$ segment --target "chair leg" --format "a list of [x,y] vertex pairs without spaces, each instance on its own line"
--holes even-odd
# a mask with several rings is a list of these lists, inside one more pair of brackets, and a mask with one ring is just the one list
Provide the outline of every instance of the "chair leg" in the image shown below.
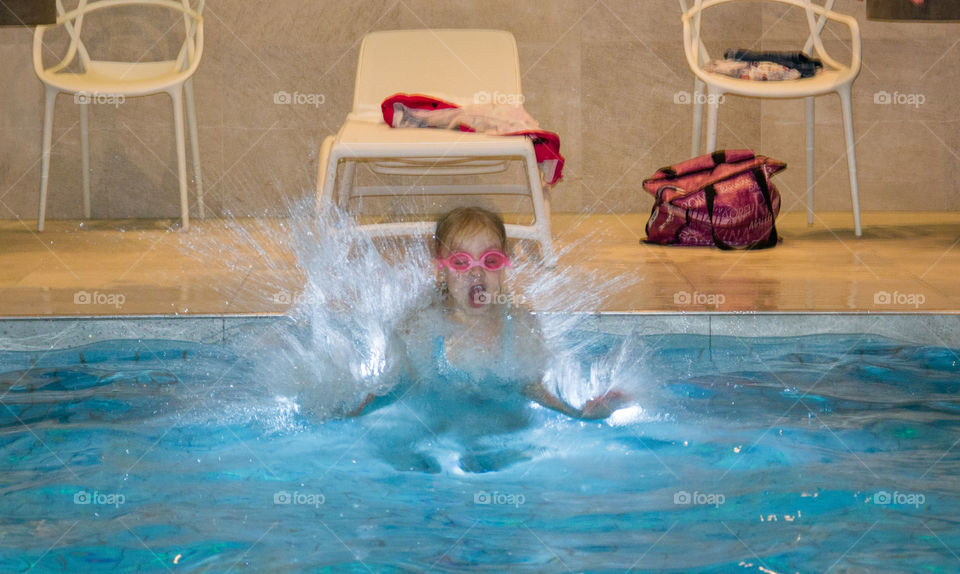
[[529,152],[525,155],[524,159],[534,212],[536,232],[537,238],[541,245],[543,259],[546,265],[553,267],[556,263],[552,240],[550,220],[549,199],[541,184],[539,170],[531,144]]
[[194,93],[191,77],[184,84],[188,125],[190,134],[193,166],[194,165],[195,180],[199,218],[205,218],[205,206],[203,196],[203,190],[199,150],[198,128],[196,116]]
[[81,144],[82,165],[83,175],[82,173],[83,192],[83,214],[85,220],[91,218],[90,193],[90,171],[89,148],[89,132],[88,113],[89,103],[80,102]]
[[[320,217],[330,205],[332,200],[333,183],[328,181],[327,173],[331,171],[330,165],[332,147],[335,139],[333,136],[327,136],[322,143],[318,155],[317,181],[316,204],[316,214]],[[332,170],[335,176],[335,165]]]
[[59,92],[48,87],[45,93],[45,106],[43,130],[42,142],[41,183],[38,218],[38,232],[42,232],[44,227],[46,202],[48,188],[50,160],[52,140],[52,130],[56,96]]
[[691,103],[693,110],[693,123],[691,149],[691,158],[700,155],[703,113],[703,93],[705,84],[698,78],[696,77],[693,98]]
[[850,179],[851,198],[854,217],[855,229],[855,234],[858,238],[862,235],[861,220],[859,202],[855,147],[855,136],[853,126],[851,94],[849,86],[845,86],[838,91],[841,100],[849,175]]
[[186,164],[183,99],[181,88],[178,86],[169,92],[173,103],[173,110],[177,151],[178,173],[180,192],[181,216],[182,221],[181,228],[184,232],[189,229],[188,197],[187,187]]
[[556,255],[552,241],[552,235],[550,194],[550,190],[542,190],[542,197],[544,208],[543,210],[545,215],[544,224],[540,230],[541,242],[543,249],[544,262],[549,266],[553,267],[557,264]]
[[[355,185],[357,165],[357,161],[348,159],[344,164],[344,171],[343,176],[339,183],[337,198],[337,203],[341,210],[346,210]],[[333,163],[332,169],[334,178],[336,169]]]
[[815,149],[814,145],[815,127],[815,97],[806,97],[806,140],[807,162],[807,191],[808,207],[807,212],[808,226],[813,226],[814,198],[814,159]]
[[707,108],[708,108],[706,153],[713,153],[717,148],[718,114],[719,101],[721,93],[714,93],[714,89],[708,89]]

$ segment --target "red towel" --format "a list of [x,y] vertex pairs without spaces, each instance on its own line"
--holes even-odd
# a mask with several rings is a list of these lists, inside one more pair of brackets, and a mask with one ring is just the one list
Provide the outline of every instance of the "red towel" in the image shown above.
[[[473,127],[455,119],[452,125],[449,120],[452,114],[437,114],[436,121],[431,121],[430,114],[417,114],[417,120],[412,122],[404,121],[402,117],[409,114],[396,115],[396,111],[409,110],[438,111],[442,110],[461,109],[459,105],[426,95],[398,93],[384,100],[381,106],[384,121],[392,127],[429,127],[455,129],[466,132],[477,132]],[[498,131],[494,129],[483,132],[506,136],[525,136],[531,139],[538,164],[543,175],[545,185],[552,186],[561,180],[564,159],[559,150],[560,146],[559,136],[555,133],[537,129],[522,129],[510,131]],[[477,104],[470,109],[476,118],[478,110],[487,110],[496,124],[497,107],[489,104]],[[511,116],[522,115],[529,119],[530,125],[537,126],[536,122],[521,109]],[[515,118],[505,119],[505,123],[515,124]]]

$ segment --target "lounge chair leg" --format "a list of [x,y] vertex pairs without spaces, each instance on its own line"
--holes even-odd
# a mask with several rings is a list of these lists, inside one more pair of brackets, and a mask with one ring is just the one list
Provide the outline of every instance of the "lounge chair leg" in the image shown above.
[[535,226],[534,235],[540,243],[544,262],[549,266],[554,266],[556,263],[550,226],[550,207],[548,193],[544,191],[540,178],[540,173],[531,144],[528,152],[523,159],[527,173],[529,187],[534,210]]
[[348,159],[344,164],[344,172],[339,184],[339,190],[337,196],[337,203],[341,210],[346,210],[355,185],[356,173],[356,169],[357,165],[355,160]]
[[[322,143],[318,155],[317,181],[316,210],[317,216],[321,216],[330,206],[332,199],[333,184],[329,181],[327,176],[330,169],[332,147],[335,139],[333,136],[327,136]],[[333,170],[335,176],[335,164]]]

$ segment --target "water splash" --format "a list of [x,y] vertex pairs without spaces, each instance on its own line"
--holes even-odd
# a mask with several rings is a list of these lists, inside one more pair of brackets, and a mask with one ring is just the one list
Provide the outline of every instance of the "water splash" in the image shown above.
[[[248,288],[262,291],[254,297],[263,300],[286,292],[290,324],[276,327],[268,336],[239,343],[256,349],[255,377],[276,397],[276,408],[321,419],[342,415],[356,408],[368,393],[382,394],[396,383],[404,358],[394,335],[401,321],[429,305],[435,298],[435,272],[427,237],[389,238],[359,230],[351,217],[333,209],[321,217],[313,217],[313,206],[303,203],[289,206],[290,216],[277,227],[249,220],[230,225],[234,238],[263,260],[269,272],[248,282]],[[642,279],[635,275],[593,272],[578,264],[581,254],[594,252],[604,240],[597,232],[559,249],[557,266],[547,267],[527,243],[517,243],[513,268],[507,279],[507,289],[537,314],[551,359],[543,380],[547,388],[575,407],[615,387],[636,394],[642,374],[643,343],[633,337],[616,348],[604,349],[602,335],[587,325],[610,297]],[[303,290],[293,293],[277,278],[292,267],[299,273]],[[249,263],[233,262],[240,269],[249,268]],[[271,253],[283,254],[271,261]]]

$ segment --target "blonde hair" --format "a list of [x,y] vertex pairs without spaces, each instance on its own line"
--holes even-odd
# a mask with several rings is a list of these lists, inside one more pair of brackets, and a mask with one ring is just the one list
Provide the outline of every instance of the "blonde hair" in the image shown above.
[[504,222],[498,214],[480,207],[461,207],[452,210],[439,218],[436,225],[434,236],[434,255],[439,257],[443,248],[447,248],[461,238],[472,233],[478,233],[486,230],[491,232],[498,239],[501,250],[506,250],[507,240]]

